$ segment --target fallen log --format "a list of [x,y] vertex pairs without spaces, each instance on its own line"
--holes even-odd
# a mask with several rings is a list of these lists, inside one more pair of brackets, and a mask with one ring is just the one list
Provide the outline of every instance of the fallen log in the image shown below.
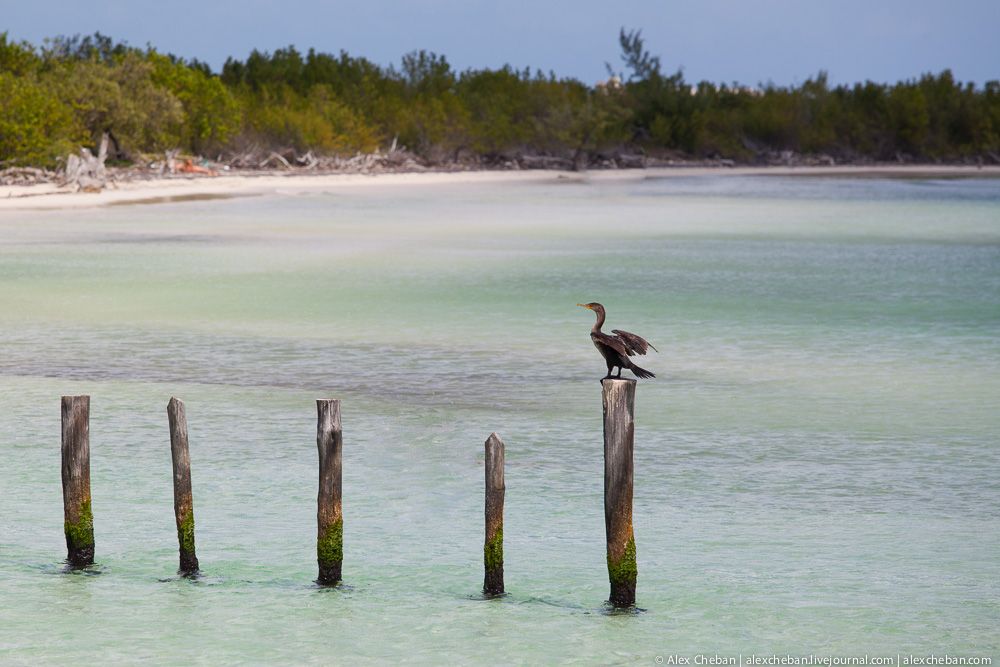
[[271,163],[277,163],[290,170],[291,165],[286,158],[275,152],[271,152],[269,156],[257,165],[260,168],[267,168],[269,165],[276,166]]

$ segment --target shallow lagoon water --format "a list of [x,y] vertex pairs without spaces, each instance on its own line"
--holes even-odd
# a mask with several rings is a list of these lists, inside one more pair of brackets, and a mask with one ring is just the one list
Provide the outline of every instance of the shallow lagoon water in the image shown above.
[[[1000,181],[986,179],[922,180],[708,176],[615,181],[361,187],[236,199],[0,215],[0,647],[0,663],[382,663],[389,662],[647,664],[672,653],[998,654],[1000,641]],[[600,385],[604,367],[587,336],[593,315],[574,304],[594,300],[607,305],[610,326],[642,333],[661,350],[639,362],[659,375],[638,387],[635,506],[640,614],[609,613],[604,552]],[[59,395],[92,394],[91,441],[97,565],[89,572],[65,573],[59,469]],[[315,397],[342,397],[344,433],[345,586],[331,591],[315,587]],[[201,579],[177,578],[166,402],[174,394],[187,402]],[[483,441],[495,429],[507,442],[506,598],[481,600]]]

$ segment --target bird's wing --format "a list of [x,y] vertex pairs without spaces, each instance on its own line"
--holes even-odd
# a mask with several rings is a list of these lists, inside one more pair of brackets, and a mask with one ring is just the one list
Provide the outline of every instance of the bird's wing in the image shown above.
[[600,333],[592,333],[591,335],[593,340],[598,343],[602,344],[616,351],[623,359],[629,355],[626,344],[621,339],[616,336],[609,335],[602,332]]
[[658,352],[656,348],[642,337],[630,332],[615,329],[611,332],[621,340],[627,350],[628,356],[633,356],[636,354],[645,355],[650,347]]

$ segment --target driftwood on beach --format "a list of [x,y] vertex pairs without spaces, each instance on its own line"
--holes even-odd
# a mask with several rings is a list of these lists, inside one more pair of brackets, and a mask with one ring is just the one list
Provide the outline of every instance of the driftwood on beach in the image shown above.
[[54,182],[59,176],[58,172],[45,169],[30,167],[11,167],[6,169],[0,170],[0,186],[23,186]]
[[108,154],[109,135],[105,133],[102,138],[97,155],[93,155],[88,148],[82,148],[79,155],[72,154],[68,156],[65,169],[63,173],[62,186],[75,186],[78,191],[91,192],[98,192],[106,186],[108,181],[108,175],[105,164]]
[[[836,166],[878,170],[895,169],[920,169],[920,165],[902,156],[889,163],[864,160],[842,163],[827,155],[803,155],[789,151],[773,152],[751,143],[746,147],[755,155],[744,163],[722,158],[694,159],[682,154],[665,153],[656,155],[628,151],[624,148],[601,151],[578,151],[572,154],[552,154],[525,149],[488,154],[476,154],[463,150],[431,158],[417,154],[394,141],[389,149],[350,155],[321,155],[311,150],[301,153],[291,148],[280,149],[250,145],[235,152],[210,158],[181,154],[177,148],[155,155],[133,155],[133,163],[126,166],[107,166],[109,138],[106,134],[101,140],[96,156],[87,148],[67,157],[63,167],[56,171],[31,167],[10,167],[0,171],[0,186],[55,185],[73,192],[99,192],[116,184],[157,180],[188,180],[227,174],[253,177],[268,175],[368,175],[429,172],[532,171],[640,170],[659,168],[688,168],[723,169],[737,167],[827,168]],[[921,165],[928,173],[952,169],[979,170],[985,168],[982,162],[963,161],[946,165]],[[27,189],[22,192],[8,192],[7,196],[21,197],[35,195]],[[987,151],[986,159],[1000,165],[1000,155]]]

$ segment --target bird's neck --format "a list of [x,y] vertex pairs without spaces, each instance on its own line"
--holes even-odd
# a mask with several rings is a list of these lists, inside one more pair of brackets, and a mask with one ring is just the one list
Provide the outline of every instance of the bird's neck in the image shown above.
[[592,329],[592,333],[601,333],[601,328],[605,321],[605,313],[597,311],[597,319]]

